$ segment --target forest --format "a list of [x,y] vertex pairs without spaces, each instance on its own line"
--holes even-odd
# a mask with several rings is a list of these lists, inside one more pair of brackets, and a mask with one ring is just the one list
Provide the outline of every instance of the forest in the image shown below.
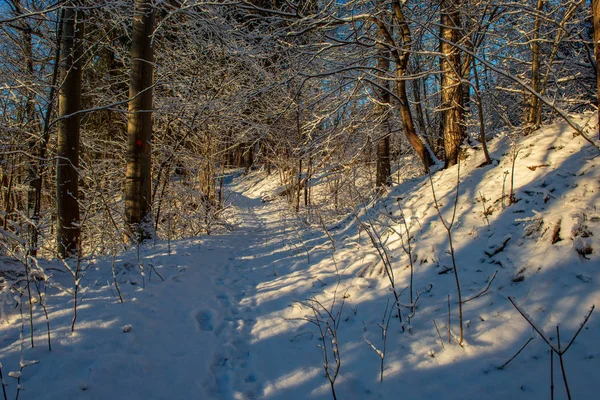
[[343,0],[0,0],[0,378],[4,399],[33,398],[367,399],[408,398],[590,398],[600,389],[592,374],[598,370],[600,321],[593,310],[600,301],[600,145],[598,95],[600,88],[600,0]]

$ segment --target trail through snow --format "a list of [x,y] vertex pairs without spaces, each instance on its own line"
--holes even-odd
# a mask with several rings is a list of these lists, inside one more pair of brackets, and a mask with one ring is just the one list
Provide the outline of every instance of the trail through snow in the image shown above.
[[[265,219],[265,214],[277,212],[275,207],[234,192],[229,199],[237,207],[241,225],[229,234],[204,237],[201,241],[202,254],[183,253],[188,259],[181,274],[173,276],[170,282],[155,287],[149,298],[136,301],[131,311],[139,313],[133,333],[132,347],[147,342],[151,348],[138,350],[148,367],[144,398],[166,398],[172,396],[179,398],[225,399],[259,399],[264,390],[263,378],[256,366],[262,356],[271,358],[271,354],[261,354],[252,343],[252,329],[256,324],[257,316],[265,311],[257,304],[256,289],[271,273],[267,260],[274,251],[273,243],[284,240],[282,226],[273,218]],[[124,390],[131,390],[134,383],[126,380],[122,384]],[[96,380],[90,375],[90,382]]]
[[[278,375],[279,369],[293,353],[286,355],[282,345],[272,349],[256,340],[257,317],[279,310],[280,302],[260,304],[257,296],[260,286],[275,276],[278,262],[291,266],[303,258],[289,243],[293,234],[285,219],[278,216],[280,206],[274,203],[263,203],[260,198],[250,198],[236,191],[229,194],[229,202],[236,208],[239,224],[231,233],[173,242],[173,251],[168,255],[166,242],[141,247],[140,253],[145,265],[145,277],[140,276],[135,250],[116,260],[119,279],[126,303],[120,304],[107,272],[110,266],[106,259],[90,264],[82,283],[87,288],[79,307],[75,333],[71,334],[68,328],[71,315],[70,294],[62,293],[50,298],[53,350],[48,354],[41,315],[35,321],[35,349],[26,349],[28,336],[27,326],[23,327],[25,340],[18,340],[20,325],[15,315],[12,326],[0,327],[3,348],[0,357],[9,394],[16,392],[16,384],[6,377],[8,371],[17,371],[21,358],[41,358],[40,364],[27,367],[23,372],[21,398],[105,399],[110,398],[147,399],[262,399],[265,392],[265,374]],[[57,272],[54,278],[66,288],[69,284],[67,277]],[[264,362],[282,356],[281,363]],[[153,271],[160,273],[167,280],[163,283]],[[262,334],[276,326],[262,326]],[[319,363],[318,354],[315,350],[315,362]]]
[[[563,345],[574,335],[592,305],[600,306],[600,156],[560,123],[548,126],[514,145],[505,134],[489,142],[495,165],[478,168],[482,156],[473,150],[461,173],[456,224],[452,231],[463,294],[467,298],[481,291],[493,276],[498,275],[486,293],[465,304],[465,347],[445,338],[457,333],[456,290],[446,235],[433,205],[430,182],[424,177],[407,180],[381,199],[358,206],[357,217],[348,212],[324,232],[316,215],[290,216],[284,201],[262,202],[263,194],[271,198],[280,189],[277,177],[229,175],[226,187],[227,202],[235,211],[239,225],[229,232],[169,242],[147,243],[115,257],[116,276],[125,300],[121,305],[112,279],[110,257],[86,260],[75,333],[70,332],[73,302],[72,281],[58,260],[40,261],[50,278],[45,282],[52,333],[52,353],[47,350],[45,316],[37,303],[33,311],[35,347],[31,349],[27,302],[7,289],[0,292],[0,363],[9,400],[15,398],[20,365],[27,365],[21,372],[19,399],[186,399],[219,400],[279,399],[292,400],[333,398],[323,369],[322,346],[338,343],[342,366],[335,385],[338,399],[545,399],[550,397],[550,358],[548,348],[506,298],[512,296],[554,344],[558,324]],[[356,221],[358,217],[378,231],[391,259],[401,304],[408,304],[409,260],[399,240],[403,217],[411,227],[415,292],[421,293],[417,311],[406,330],[392,317],[387,334],[384,381],[380,382],[383,313],[393,297],[376,250]],[[600,388],[596,375],[600,367],[600,317],[596,310],[564,359],[572,398],[595,398]],[[451,214],[456,184],[456,167],[435,173],[433,183],[445,217]],[[337,337],[322,340],[311,318],[310,298],[317,300],[337,317]],[[567,398],[556,357],[554,367],[555,399]],[[515,204],[505,205],[505,182],[514,169]],[[0,272],[19,269],[15,260],[0,258]],[[526,343],[525,349],[504,369],[498,369]],[[513,145],[520,150],[514,166],[511,159]],[[316,175],[313,184],[317,193],[319,179]]]

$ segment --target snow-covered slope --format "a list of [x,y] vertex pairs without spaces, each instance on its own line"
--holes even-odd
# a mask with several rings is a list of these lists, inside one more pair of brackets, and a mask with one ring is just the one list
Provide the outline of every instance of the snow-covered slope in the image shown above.
[[[18,301],[5,288],[3,320],[0,329],[0,360],[8,399],[16,396],[19,365],[28,365],[22,370],[20,398],[115,399],[327,399],[333,396],[322,364],[325,345],[332,375],[339,354],[339,372],[334,385],[338,399],[503,399],[507,398],[540,399],[550,397],[550,349],[507,299],[510,295],[556,346],[556,325],[564,348],[594,304],[600,307],[600,156],[587,142],[573,135],[565,124],[556,123],[514,143],[507,134],[489,143],[495,165],[477,168],[484,159],[472,149],[460,165],[431,176],[442,215],[448,223],[452,220],[456,182],[460,180],[452,237],[463,300],[480,293],[497,274],[486,293],[464,304],[464,346],[456,344],[459,335],[457,293],[447,233],[438,215],[428,177],[406,181],[380,200],[359,206],[356,213],[324,229],[318,223],[311,227],[292,215],[281,201],[262,203],[261,198],[277,189],[276,176],[260,181],[260,174],[236,178],[227,188],[241,224],[231,233],[146,245],[117,256],[114,264],[124,303],[120,303],[111,273],[112,259],[97,259],[86,262],[75,333],[70,332],[73,302],[71,279],[58,261],[42,262],[49,278],[47,301],[51,327],[52,352],[48,351],[44,313],[39,304],[33,304],[35,348],[30,347],[27,296]],[[563,359],[572,398],[594,398],[600,387],[596,374],[600,367],[600,315],[596,310]],[[389,258],[403,316],[401,324],[391,306],[394,298],[379,254]],[[401,241],[407,246],[406,227],[411,231],[410,249],[414,265],[413,296],[419,296],[410,324],[410,263]],[[554,398],[566,398],[560,366],[554,356]],[[391,317],[386,333],[383,383],[380,379],[386,306]],[[516,358],[499,370],[529,339],[533,338]],[[510,183],[514,175],[514,203],[509,205]],[[451,340],[448,344],[448,298],[450,302]],[[18,313],[22,301],[24,318]]]

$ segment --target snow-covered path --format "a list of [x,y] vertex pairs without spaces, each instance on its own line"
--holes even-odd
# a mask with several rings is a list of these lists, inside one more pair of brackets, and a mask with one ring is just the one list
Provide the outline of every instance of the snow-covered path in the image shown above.
[[[110,278],[110,262],[105,260],[89,267],[82,284],[88,288],[79,307],[75,334],[70,333],[70,294],[57,294],[50,298],[53,352],[47,351],[42,313],[36,319],[36,348],[22,351],[19,344],[29,345],[18,340],[20,324],[0,327],[4,373],[18,369],[20,359],[35,359],[41,362],[23,370],[21,398],[105,399],[110,398],[147,399],[254,399],[264,397],[267,375],[279,376],[287,355],[281,354],[282,362],[273,364],[273,350],[256,339],[277,326],[257,326],[257,317],[280,311],[281,302],[270,302],[266,307],[260,304],[260,287],[275,276],[278,262],[289,267],[307,258],[288,245],[292,231],[274,203],[261,203],[260,198],[250,198],[233,191],[228,200],[236,207],[240,224],[233,232],[175,242],[170,255],[164,242],[142,248],[140,254],[146,269],[146,278],[140,277],[136,252],[128,252],[116,262],[125,303],[120,304]],[[7,378],[9,394],[16,391],[16,383]],[[57,273],[56,279],[66,287],[69,281]],[[166,279],[163,283],[152,270],[158,272]],[[59,381],[64,384],[44,384]],[[319,360],[315,350],[315,362]]]
[[[256,368],[262,357],[272,357],[261,353],[252,344],[252,330],[262,310],[257,306],[256,288],[271,272],[267,259],[273,252],[272,242],[284,240],[277,234],[282,234],[276,218],[265,218],[266,214],[276,212],[273,206],[263,205],[259,199],[250,199],[238,193],[231,193],[230,200],[237,207],[241,224],[235,231],[224,235],[206,236],[184,248],[178,247],[171,257],[180,264],[174,266],[179,273],[141,292],[134,302],[126,302],[127,315],[131,322],[123,319],[122,324],[132,324],[132,331],[122,336],[125,341],[119,362],[109,357],[105,362],[95,361],[95,368],[91,368],[88,379],[93,398],[109,398],[111,392],[123,390],[135,398],[259,399],[264,391],[262,374]],[[115,379],[110,385],[92,388],[95,382],[105,381],[110,368],[115,368]]]
[[[239,194],[233,194],[235,204],[240,205],[242,224],[238,229],[230,234],[204,237],[198,247],[201,251],[195,254],[192,248],[182,255],[185,271],[175,276],[169,281],[154,288],[147,297],[131,305],[131,312],[137,314],[135,326],[131,333],[133,352],[141,354],[140,366],[148,368],[147,383],[140,383],[140,389],[144,391],[143,398],[166,398],[174,395],[178,398],[203,398],[210,399],[257,398],[262,390],[261,383],[252,367],[250,350],[251,330],[256,321],[256,301],[252,299],[254,289],[258,283],[254,271],[258,268],[252,260],[264,254],[269,240],[269,229],[254,209],[259,201],[249,199]],[[133,392],[135,383],[130,380],[123,382],[123,388]],[[150,344],[150,348],[141,348],[141,344]]]
[[[464,296],[474,296],[497,274],[488,291],[465,305],[465,342],[463,348],[449,338],[457,333],[456,290],[444,232],[432,204],[430,183],[423,179],[408,180],[380,202],[362,206],[357,217],[376,223],[382,233],[403,214],[411,217],[415,291],[422,294],[408,330],[393,317],[383,340],[382,319],[394,299],[377,252],[350,212],[327,227],[330,239],[313,213],[312,225],[304,224],[283,209],[285,201],[262,203],[262,194],[272,195],[281,189],[276,176],[253,175],[228,181],[226,196],[239,221],[232,231],[171,242],[148,243],[119,255],[114,264],[125,302],[121,305],[111,275],[111,258],[97,258],[86,262],[75,334],[70,332],[73,305],[72,280],[57,260],[42,262],[53,286],[47,294],[52,330],[52,352],[47,352],[45,316],[38,304],[34,308],[35,348],[30,348],[27,303],[23,302],[24,320],[12,292],[0,301],[0,361],[9,400],[16,396],[19,366],[23,364],[20,399],[177,399],[228,400],[248,399],[324,400],[333,398],[323,369],[322,346],[337,343],[342,364],[335,385],[338,399],[499,399],[546,399],[550,397],[550,355],[546,344],[507,300],[508,295],[515,299],[555,344],[558,324],[563,344],[576,333],[592,305],[599,306],[600,156],[559,124],[523,140],[514,173],[518,203],[504,205],[504,181],[512,165],[506,136],[489,143],[498,165],[476,168],[482,162],[475,157],[462,170],[457,220],[453,235]],[[596,310],[564,357],[572,398],[593,398],[598,389],[600,319]],[[384,236],[403,304],[408,304],[409,260],[396,233]],[[322,340],[317,326],[310,323],[314,304],[324,304],[335,319],[339,330]],[[454,195],[456,169],[438,172],[433,179],[439,199],[446,204]],[[555,398],[567,398],[558,362],[554,357]],[[387,342],[382,383],[380,350]],[[500,368],[525,345],[519,354],[506,368]],[[16,263],[0,258],[0,266]]]

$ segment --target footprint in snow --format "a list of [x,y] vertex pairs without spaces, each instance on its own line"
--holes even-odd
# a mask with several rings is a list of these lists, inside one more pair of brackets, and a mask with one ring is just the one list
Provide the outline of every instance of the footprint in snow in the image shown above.
[[195,316],[196,319],[198,323],[199,327],[202,331],[212,331],[214,328],[214,316],[211,310],[203,310],[198,312]]
[[231,305],[231,303],[228,295],[224,293],[220,293],[222,294],[217,295],[217,299],[219,300],[220,304],[227,307]]

